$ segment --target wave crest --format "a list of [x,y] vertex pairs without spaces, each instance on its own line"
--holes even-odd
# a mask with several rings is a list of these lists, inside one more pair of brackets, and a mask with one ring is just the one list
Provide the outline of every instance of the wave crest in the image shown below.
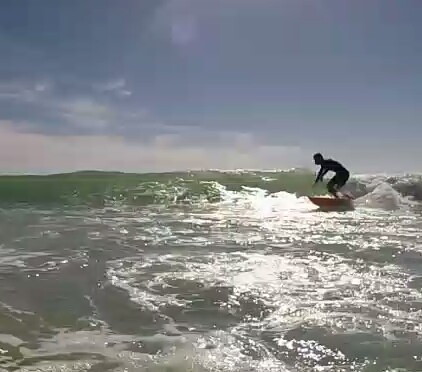
[[[123,205],[176,204],[193,204],[205,202],[212,203],[222,201],[227,191],[254,192],[259,189],[268,194],[286,192],[301,196],[327,193],[323,184],[312,189],[315,173],[301,169],[283,171],[206,171],[136,174],[100,172],[81,172],[43,176],[0,176],[0,203],[52,204],[76,206],[85,205],[100,207],[119,204]],[[388,196],[393,204],[402,203],[400,198],[405,197],[418,201],[422,201],[422,178],[418,175],[401,177],[375,176],[353,176],[344,189],[357,198],[371,198],[370,204],[376,204],[378,199]]]

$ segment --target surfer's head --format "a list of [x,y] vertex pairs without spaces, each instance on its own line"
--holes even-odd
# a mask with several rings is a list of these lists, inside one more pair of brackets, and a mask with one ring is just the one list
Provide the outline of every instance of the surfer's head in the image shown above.
[[319,153],[317,153],[313,155],[313,158],[316,165],[320,165],[323,161],[324,160],[322,155]]

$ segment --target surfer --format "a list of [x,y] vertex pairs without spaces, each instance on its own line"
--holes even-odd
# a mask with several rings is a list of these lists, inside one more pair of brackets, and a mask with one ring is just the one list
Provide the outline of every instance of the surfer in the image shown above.
[[315,181],[314,185],[318,182],[323,180],[324,175],[329,171],[331,171],[335,173],[334,177],[331,178],[327,184],[327,189],[330,194],[337,198],[339,197],[337,193],[339,189],[343,187],[349,179],[350,173],[343,165],[336,161],[331,159],[324,159],[320,153],[316,153],[313,157],[315,164],[321,166]]

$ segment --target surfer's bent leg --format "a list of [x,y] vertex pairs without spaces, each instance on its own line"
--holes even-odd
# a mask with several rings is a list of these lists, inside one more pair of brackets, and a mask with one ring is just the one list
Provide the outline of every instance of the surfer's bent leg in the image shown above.
[[337,190],[338,190],[344,186],[348,180],[350,175],[348,171],[344,171],[344,172],[339,173],[336,175],[337,185]]
[[[330,188],[335,191],[334,192],[336,197],[338,197],[338,196],[337,192],[345,185],[348,180],[350,175],[348,171],[343,171],[345,172],[340,172],[335,175],[331,181],[327,184],[327,189],[329,186],[329,191],[334,195],[330,190]],[[332,183],[331,185],[329,184]]]
[[336,187],[335,186],[339,183],[337,174],[332,178],[331,178],[329,182],[327,184],[327,189],[330,194],[337,198],[338,197],[336,189]]

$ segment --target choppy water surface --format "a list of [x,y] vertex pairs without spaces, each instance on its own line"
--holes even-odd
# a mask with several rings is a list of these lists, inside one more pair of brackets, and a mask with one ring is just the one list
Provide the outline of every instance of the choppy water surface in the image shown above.
[[287,192],[267,193],[262,188],[249,188],[232,192],[219,185],[219,201],[198,200],[194,203],[153,203],[141,205],[116,204],[112,207],[76,206],[7,205],[0,210],[0,369],[14,371],[399,371],[422,371],[422,218],[416,202],[411,202],[383,184],[358,199],[356,211],[321,213],[306,199]]

